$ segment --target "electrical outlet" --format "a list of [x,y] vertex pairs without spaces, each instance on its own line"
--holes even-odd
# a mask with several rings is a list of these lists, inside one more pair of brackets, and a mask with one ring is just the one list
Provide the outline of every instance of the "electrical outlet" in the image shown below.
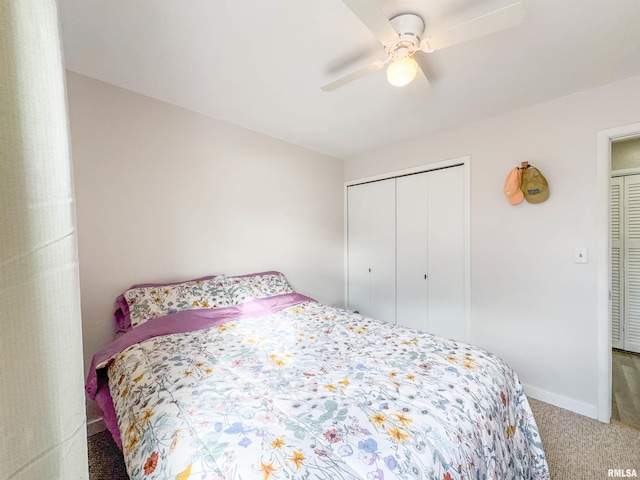
[[574,262],[577,263],[588,263],[587,248],[580,247],[576,248],[575,247],[574,258]]

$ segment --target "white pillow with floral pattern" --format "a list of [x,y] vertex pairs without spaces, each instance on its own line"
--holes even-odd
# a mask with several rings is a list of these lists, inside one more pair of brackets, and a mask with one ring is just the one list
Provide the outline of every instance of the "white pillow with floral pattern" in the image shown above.
[[224,277],[214,277],[205,279],[193,280],[176,284],[145,286],[128,289],[123,295],[128,309],[131,327],[136,327],[154,318],[185,310],[226,307],[231,305],[230,298],[226,295]]
[[256,299],[291,293],[294,292],[284,274],[275,271],[234,277],[226,277],[225,281],[226,291],[232,305],[235,305]]

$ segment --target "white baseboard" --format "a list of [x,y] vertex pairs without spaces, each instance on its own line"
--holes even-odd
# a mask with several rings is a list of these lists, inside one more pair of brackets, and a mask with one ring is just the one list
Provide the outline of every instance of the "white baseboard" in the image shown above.
[[523,384],[523,387],[526,395],[536,399],[553,405],[591,418],[598,419],[598,410],[596,405],[590,405],[549,392],[529,385]]
[[87,435],[90,436],[101,432],[102,431],[106,430],[106,426],[104,422],[102,417],[101,417],[87,422]]

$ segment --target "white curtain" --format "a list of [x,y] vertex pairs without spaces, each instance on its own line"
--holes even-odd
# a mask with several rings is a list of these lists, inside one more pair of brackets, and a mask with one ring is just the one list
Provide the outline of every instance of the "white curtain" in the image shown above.
[[0,480],[88,479],[78,268],[72,174],[69,152],[64,73],[55,0],[0,0]]

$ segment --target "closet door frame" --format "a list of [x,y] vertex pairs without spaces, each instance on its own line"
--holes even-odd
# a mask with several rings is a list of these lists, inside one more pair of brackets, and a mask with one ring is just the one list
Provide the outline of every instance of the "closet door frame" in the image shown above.
[[470,230],[471,220],[471,201],[470,197],[471,159],[470,155],[451,159],[400,170],[388,172],[382,174],[351,180],[344,183],[344,206],[343,210],[344,224],[344,302],[346,306],[349,297],[348,292],[348,205],[347,189],[349,186],[376,181],[383,180],[457,166],[462,166],[464,182],[464,258],[464,288],[465,292],[464,335],[464,341],[471,342],[471,326],[471,240]]

